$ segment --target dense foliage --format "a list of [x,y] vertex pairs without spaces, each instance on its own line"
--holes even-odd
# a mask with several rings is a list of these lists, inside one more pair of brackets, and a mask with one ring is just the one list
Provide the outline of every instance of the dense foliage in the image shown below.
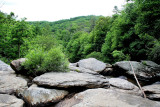
[[[50,34],[55,39],[52,44],[52,40],[46,39],[50,44],[45,44],[45,48],[50,48],[46,51],[52,50],[51,46],[57,44],[58,47],[60,43],[61,44],[60,48],[66,55],[69,59],[70,62],[75,62],[81,59],[90,57],[94,57],[105,62],[112,63],[123,60],[137,60],[135,61],[144,60],[152,60],[160,64],[160,37],[159,33],[160,29],[160,0],[127,0],[128,2],[121,11],[115,6],[114,10],[115,14],[110,17],[96,16],[84,16],[53,22],[42,21],[38,22],[29,22],[27,23],[24,19],[20,21],[16,21],[13,13],[7,15],[1,12],[0,17],[0,53],[1,57],[9,59],[14,59],[20,57],[24,57],[27,53],[32,52],[34,48],[30,52],[33,43],[30,43],[33,37],[41,38],[42,37],[37,35],[42,35],[46,37]],[[38,52],[44,51],[44,47],[42,48],[36,48]],[[42,53],[37,53],[39,57],[44,56],[40,54]],[[38,42],[42,42],[40,38]]]

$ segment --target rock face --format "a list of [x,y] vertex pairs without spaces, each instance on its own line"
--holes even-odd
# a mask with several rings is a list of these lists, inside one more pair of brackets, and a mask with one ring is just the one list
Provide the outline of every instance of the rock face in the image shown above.
[[42,88],[40,87],[32,86],[26,90],[23,92],[22,91],[22,96],[25,100],[26,101],[27,101],[29,105],[34,106],[38,106],[38,107],[40,106],[44,106],[45,104],[45,106],[51,103],[54,103],[59,101],[65,97],[68,93],[67,91],[54,89],[48,89]]
[[61,102],[54,106],[57,107],[160,107],[160,103],[156,102],[146,99],[145,99],[141,97],[132,95],[132,97],[130,94],[120,93],[109,89],[104,89],[100,88],[96,89],[89,89],[83,92],[77,94],[72,97],[73,98],[67,99]]
[[21,66],[21,65],[24,61],[25,62],[26,59],[24,58],[19,58],[21,59],[14,60],[10,63],[10,67],[11,66],[13,70],[15,70],[16,73],[22,73],[20,72]]
[[126,80],[118,78],[111,78],[110,77],[109,82],[111,86],[111,90],[112,88],[113,90],[121,92],[130,94],[135,95],[141,96],[142,95],[138,87],[133,84],[134,83],[129,82]]
[[3,74],[14,73],[12,68],[7,64],[0,60],[0,74]]
[[147,98],[154,100],[156,100],[160,101],[160,84],[154,84],[150,85],[142,87],[144,91],[147,95]]
[[106,64],[94,58],[87,58],[89,59],[84,59],[79,61],[78,64],[78,66],[84,68],[89,69],[93,71],[98,72],[98,73],[102,71],[106,68]]
[[27,87],[27,81],[24,79],[20,77],[16,77],[16,75],[11,74],[9,75],[0,75],[0,93],[7,94],[11,94],[15,92],[16,92],[17,89],[19,89]]
[[110,85],[108,83],[108,79],[105,78],[105,77],[98,75],[94,75],[86,73],[82,73],[72,72],[63,73],[51,72],[52,73],[47,73],[37,77],[33,79],[33,83],[34,82],[39,85],[53,87],[61,87],[65,88],[74,87],[81,87],[94,88],[106,86]]
[[23,107],[24,103],[24,101],[15,97],[16,96],[13,96],[5,94],[0,94],[0,107]]
[[114,65],[114,69],[117,71],[114,73],[118,74],[132,76],[133,78],[133,72],[131,68],[131,65],[130,64],[131,63],[134,69],[135,73],[137,77],[140,81],[151,81],[156,79],[159,78],[160,74],[159,76],[160,72],[160,66],[151,61],[141,61],[143,62],[130,61],[130,62],[129,64],[129,61],[122,61],[120,62],[116,62]]

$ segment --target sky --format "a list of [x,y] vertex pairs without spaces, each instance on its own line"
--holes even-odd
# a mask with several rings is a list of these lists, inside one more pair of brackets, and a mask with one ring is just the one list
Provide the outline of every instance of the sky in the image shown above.
[[63,19],[67,19],[79,16],[96,15],[111,16],[113,13],[114,6],[118,6],[118,8],[121,8],[122,5],[124,5],[126,0],[0,0],[0,9],[1,11],[9,14],[10,12],[14,12],[18,17],[19,19],[22,18],[26,17],[27,19],[27,21],[55,21]]

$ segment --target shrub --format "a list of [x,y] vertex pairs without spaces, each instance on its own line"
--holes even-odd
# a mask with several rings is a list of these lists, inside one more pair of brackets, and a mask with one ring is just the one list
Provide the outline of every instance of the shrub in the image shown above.
[[51,36],[47,37],[41,36],[37,36],[37,38],[35,38],[31,41],[29,43],[29,50],[26,55],[25,57],[27,60],[22,64],[22,68],[23,68],[29,72],[26,72],[30,75],[35,75],[35,76],[43,73],[52,71],[55,72],[64,72],[68,71],[68,66],[69,64],[68,59],[67,59],[62,51],[62,48],[56,44],[55,39]]
[[100,52],[93,52],[91,53],[85,57],[88,58],[95,58],[99,60],[104,61],[104,57],[102,53]]

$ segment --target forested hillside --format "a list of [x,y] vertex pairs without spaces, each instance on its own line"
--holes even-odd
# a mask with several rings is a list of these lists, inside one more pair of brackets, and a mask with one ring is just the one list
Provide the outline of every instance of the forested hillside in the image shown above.
[[56,43],[66,55],[70,62],[75,62],[81,59],[90,57],[94,57],[105,62],[112,63],[123,60],[137,60],[135,61],[144,60],[152,60],[160,64],[160,11],[160,0],[128,0],[128,2],[121,11],[116,8],[114,9],[115,14],[111,16],[106,17],[102,16],[84,16],[53,22],[42,21],[38,22],[27,22],[23,19],[19,21],[17,21],[13,13],[7,15],[2,12],[0,14],[0,57],[7,61],[21,57],[25,57],[26,54],[30,52],[33,42],[30,42],[38,39],[33,39],[42,35],[45,37],[54,38],[54,40],[50,39],[43,40],[44,46],[48,48],[49,43],[51,44],[56,41]]

